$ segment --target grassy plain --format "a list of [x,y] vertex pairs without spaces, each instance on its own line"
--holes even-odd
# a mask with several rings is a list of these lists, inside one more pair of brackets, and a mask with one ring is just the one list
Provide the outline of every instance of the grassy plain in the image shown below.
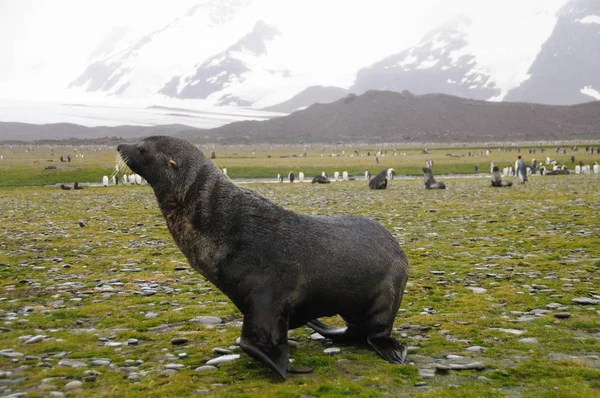
[[[243,397],[386,396],[461,397],[597,397],[600,393],[600,304],[576,305],[573,298],[600,299],[600,208],[598,175],[569,175],[565,176],[532,176],[527,184],[504,189],[490,188],[488,178],[446,178],[447,191],[425,191],[421,179],[393,180],[386,191],[369,191],[364,181],[337,182],[328,185],[256,183],[247,185],[276,203],[297,212],[319,215],[359,214],[376,219],[391,231],[407,252],[411,267],[409,285],[395,323],[394,335],[410,347],[407,366],[389,365],[366,348],[338,345],[341,353],[331,357],[322,351],[334,345],[328,341],[313,341],[307,328],[290,331],[294,363],[314,368],[314,374],[292,375],[282,383],[269,370],[234,347],[242,316],[226,297],[190,268],[170,237],[149,186],[89,187],[81,191],[63,191],[54,187],[3,187],[0,191],[0,347],[23,355],[0,352],[0,395],[26,391],[30,397],[47,397],[52,390],[88,397],[177,397],[203,395]],[[454,165],[469,168],[477,162],[485,172],[488,161],[513,163],[516,153],[494,151],[490,158],[448,158],[443,152],[456,154],[474,149],[453,148],[423,156],[417,148],[402,156],[382,156],[379,167],[418,168],[432,157],[436,173],[447,173]],[[279,151],[264,163],[270,174],[323,161],[314,170],[326,169],[330,175],[355,161],[361,173],[374,159],[333,157],[279,158],[287,153]],[[258,167],[256,158],[217,151],[217,163],[235,177],[236,167]],[[219,346],[242,354],[240,359],[205,373],[194,370],[219,355],[212,351]],[[107,151],[84,155],[90,170],[113,169],[114,152]],[[431,376],[435,366],[481,362],[486,369],[451,371]],[[224,322],[212,328],[190,322],[199,315],[219,316]],[[26,344],[27,336],[45,335],[41,341]],[[183,345],[170,344],[175,336],[190,339]],[[179,370],[164,371],[167,364],[182,364]],[[341,319],[334,317],[325,321],[341,326]],[[3,169],[3,185],[12,169]],[[569,313],[569,318],[557,319],[555,313]],[[71,381],[82,381],[81,387],[69,387]],[[130,339],[137,339],[136,345],[120,344]],[[75,360],[83,367],[64,366]],[[466,350],[474,346],[482,347],[481,352]]]
[[[429,147],[429,153],[423,154],[423,147],[392,145],[374,147],[355,145],[314,145],[300,146],[301,145],[225,146],[214,148],[216,155],[215,163],[222,168],[226,168],[231,178],[275,178],[278,172],[286,176],[291,170],[297,174],[301,171],[311,178],[325,170],[331,177],[335,171],[348,171],[350,175],[363,176],[367,168],[374,176],[378,171],[392,167],[401,175],[421,175],[426,160],[434,161],[434,174],[471,174],[475,172],[475,165],[479,166],[481,172],[489,172],[490,161],[502,167],[514,164],[518,154],[515,146],[437,146]],[[0,153],[4,158],[0,163],[0,186],[36,186],[80,182],[101,182],[103,175],[111,175],[116,166],[116,150],[114,146],[91,145],[87,146],[0,146]],[[600,160],[600,155],[590,155],[584,151],[585,145],[580,144],[577,152],[568,151],[564,154],[555,152],[555,146],[523,146],[520,153],[529,165],[534,158],[539,162],[548,156],[552,159],[564,163],[572,170],[575,166],[570,160],[571,155],[587,164]],[[211,154],[213,146],[200,146],[207,156]],[[72,162],[59,162],[61,154],[65,158],[70,154]],[[377,164],[373,155],[379,151],[385,152],[385,156],[379,156]],[[529,154],[529,148],[536,148],[536,154]],[[46,169],[47,166],[56,166],[56,169]],[[486,156],[487,148],[492,152]],[[76,153],[84,157],[75,157]],[[541,147],[546,151],[541,154]]]

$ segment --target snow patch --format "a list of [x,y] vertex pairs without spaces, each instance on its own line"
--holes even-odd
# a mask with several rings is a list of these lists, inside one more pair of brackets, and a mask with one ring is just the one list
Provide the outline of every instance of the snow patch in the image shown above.
[[418,57],[411,54],[410,54],[402,61],[398,62],[398,65],[402,67],[413,64],[414,63],[418,60]]
[[596,15],[589,15],[581,19],[580,19],[576,21],[579,22],[583,24],[600,24],[600,16]]
[[447,83],[455,84],[458,82],[455,80],[453,80],[449,78],[448,80],[447,78]]
[[581,93],[585,95],[589,96],[595,99],[596,100],[600,100],[600,92],[596,90],[590,86],[586,86],[580,90]]
[[439,59],[436,59],[432,60],[428,59],[421,62],[416,68],[417,69],[427,69],[432,67],[436,65],[439,61]]

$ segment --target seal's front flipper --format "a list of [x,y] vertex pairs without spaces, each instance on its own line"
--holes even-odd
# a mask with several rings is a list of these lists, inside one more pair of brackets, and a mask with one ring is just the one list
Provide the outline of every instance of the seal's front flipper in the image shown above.
[[268,294],[262,295],[252,297],[250,308],[244,315],[240,347],[250,356],[264,363],[276,372],[284,379],[286,379],[289,357],[289,348],[287,343],[288,321],[288,315],[274,307],[273,309],[273,302]]
[[407,348],[396,340],[390,336],[384,337],[368,337],[367,339],[368,343],[372,346],[379,355],[389,362],[395,364],[404,364],[406,358],[407,352]]
[[240,347],[250,356],[264,363],[276,372],[285,380],[287,378],[288,360],[289,356],[287,344],[281,344],[277,346],[272,346],[268,347],[263,345],[259,345],[257,342],[250,339],[242,334],[240,342]]

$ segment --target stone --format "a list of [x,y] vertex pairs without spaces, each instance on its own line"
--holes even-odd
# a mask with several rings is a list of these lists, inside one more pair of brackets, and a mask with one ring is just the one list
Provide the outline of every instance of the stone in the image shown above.
[[217,354],[224,355],[231,354],[231,351],[232,350],[223,348],[215,347],[212,351]]
[[111,361],[108,359],[96,359],[91,361],[92,366],[106,366],[110,365]]
[[25,341],[24,344],[31,344],[39,342],[48,336],[42,335],[37,335],[35,336],[34,336]]
[[419,376],[420,376],[424,379],[431,379],[435,377],[435,374],[436,370],[434,369],[419,369]]
[[222,322],[221,318],[213,316],[198,316],[189,321],[196,324],[203,325],[212,326],[220,324]]
[[436,364],[435,367],[436,372],[443,373],[445,373],[449,371],[450,369],[450,367],[446,365],[440,364]]
[[215,365],[223,363],[231,362],[239,359],[241,355],[237,354],[232,354],[228,355],[224,355],[216,358],[214,358],[206,362],[206,365]]
[[560,313],[555,313],[554,316],[555,317],[559,319],[566,319],[571,317],[571,314],[567,312],[562,312]]
[[485,351],[485,348],[480,346],[473,346],[466,348],[466,351],[473,352],[481,352]]
[[174,369],[176,370],[181,369],[185,367],[185,365],[181,364],[173,363],[169,363],[171,364],[165,364],[164,367],[166,369]]
[[599,303],[600,301],[600,300],[596,300],[589,298],[575,298],[571,300],[576,304],[587,305],[595,305]]
[[189,339],[182,337],[177,337],[172,339],[171,340],[171,344],[176,345],[181,345],[186,344],[189,340]]
[[332,347],[325,349],[323,352],[328,355],[335,355],[340,353],[342,351],[338,348],[334,347]]
[[57,365],[60,366],[72,367],[76,368],[81,367],[88,367],[88,366],[85,362],[74,360],[66,359],[62,359],[64,360],[59,361]]
[[529,344],[534,345],[539,343],[537,338],[525,338],[518,340],[521,343],[525,344]]
[[64,390],[73,390],[81,388],[83,384],[81,381],[75,380],[66,384],[64,388],[66,389]]
[[208,372],[218,370],[218,368],[214,366],[209,365],[206,365],[195,368],[196,373],[197,372]]
[[486,292],[487,290],[488,289],[477,287],[471,287],[470,289],[476,294],[481,294]]
[[451,370],[483,370],[485,369],[485,365],[481,362],[471,362],[473,363],[463,364],[451,364],[449,365]]

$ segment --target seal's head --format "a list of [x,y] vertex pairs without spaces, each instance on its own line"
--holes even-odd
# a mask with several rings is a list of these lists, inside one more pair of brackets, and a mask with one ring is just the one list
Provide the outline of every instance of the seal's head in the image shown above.
[[184,193],[198,176],[202,167],[211,162],[204,155],[201,151],[192,144],[182,139],[165,136],[151,136],[135,144],[121,144],[117,146],[117,150],[125,163],[131,170],[145,179],[157,193],[162,192],[169,192],[173,194]]

